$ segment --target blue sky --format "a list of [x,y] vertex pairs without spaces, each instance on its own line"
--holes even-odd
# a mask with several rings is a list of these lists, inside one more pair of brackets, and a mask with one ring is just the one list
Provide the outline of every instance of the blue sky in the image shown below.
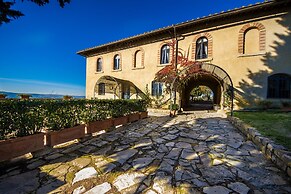
[[26,15],[7,24],[0,25],[0,91],[7,91],[27,93],[61,94],[76,95],[85,95],[85,58],[76,54],[77,51],[142,33],[152,30],[215,13],[263,1],[261,0],[188,0],[138,0],[74,0],[63,8],[59,7],[56,0],[51,0],[51,3],[41,7],[27,1],[22,2],[18,0],[13,8],[21,11]]

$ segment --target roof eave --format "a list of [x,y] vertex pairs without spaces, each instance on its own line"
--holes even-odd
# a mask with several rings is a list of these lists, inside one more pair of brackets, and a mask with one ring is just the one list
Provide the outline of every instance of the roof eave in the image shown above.
[[150,35],[154,35],[156,33],[166,32],[174,28],[180,28],[195,24],[196,23],[208,21],[215,19],[222,18],[231,15],[235,13],[236,14],[245,12],[261,8],[262,7],[266,7],[270,5],[282,2],[283,1],[269,1],[260,3],[248,6],[244,6],[240,8],[237,8],[230,10],[224,12],[224,11],[215,14],[211,14],[207,16],[180,23],[155,30],[141,34],[134,36],[126,38],[112,42],[94,47],[88,48],[77,52],[77,55],[78,54],[85,57],[92,56],[92,52],[93,53],[99,49],[108,46],[108,47],[114,45],[125,42],[129,41],[133,41],[138,39],[145,38]]

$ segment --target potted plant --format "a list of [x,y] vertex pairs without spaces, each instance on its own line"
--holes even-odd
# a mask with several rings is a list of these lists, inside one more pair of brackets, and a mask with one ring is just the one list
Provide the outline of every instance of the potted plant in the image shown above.
[[176,111],[179,110],[179,105],[177,104],[170,104],[168,108],[170,109],[170,117],[172,117],[176,115]]
[[73,99],[73,97],[69,95],[64,95],[63,98],[65,100],[69,100]]
[[46,116],[45,125],[48,131],[46,135],[47,139],[47,145],[52,146],[70,141],[76,139],[85,137],[85,125],[82,118],[82,108],[81,104],[70,101],[59,101],[58,103],[54,103],[50,104],[47,108],[48,112]]
[[22,93],[24,94],[17,94],[17,96],[18,96],[22,99],[28,99],[33,96],[30,94],[26,94]]
[[5,99],[7,95],[2,93],[0,93],[0,99]]

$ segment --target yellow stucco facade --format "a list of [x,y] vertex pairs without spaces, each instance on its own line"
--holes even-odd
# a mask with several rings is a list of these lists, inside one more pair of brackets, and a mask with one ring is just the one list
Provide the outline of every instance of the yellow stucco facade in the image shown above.
[[[106,76],[130,82],[142,92],[146,91],[146,85],[151,92],[152,82],[157,72],[169,64],[160,64],[162,52],[161,47],[173,39],[178,38],[178,47],[181,52],[187,56],[189,60],[213,64],[223,69],[228,74],[232,81],[235,94],[235,103],[236,107],[250,106],[258,99],[290,100],[291,96],[290,80],[288,78],[291,74],[291,46],[290,27],[291,23],[290,6],[290,1],[271,1],[242,8],[186,22],[111,43],[79,51],[78,54],[86,57],[86,98],[122,98],[122,96],[117,96],[113,93],[98,94],[98,80],[103,77]],[[269,77],[276,74],[287,76],[287,84],[283,90],[271,89]],[[207,51],[207,56],[202,59],[197,59],[197,39],[204,37],[208,40]],[[120,58],[120,68],[114,71],[114,59],[118,54]],[[97,60],[102,59],[102,67],[97,70]],[[172,57],[172,48],[170,51],[170,57]],[[114,89],[113,84],[109,89]],[[222,103],[221,99],[216,103]],[[182,93],[179,97],[183,98]],[[137,96],[131,96],[132,99]],[[107,86],[104,90],[108,90]]]

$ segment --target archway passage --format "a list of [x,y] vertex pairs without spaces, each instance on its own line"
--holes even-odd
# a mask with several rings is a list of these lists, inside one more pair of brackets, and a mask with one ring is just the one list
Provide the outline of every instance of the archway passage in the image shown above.
[[[182,108],[187,108],[190,104],[190,94],[194,87],[203,85],[208,87],[212,90],[213,94],[213,104],[221,108],[225,106],[231,109],[231,116],[233,112],[233,101],[234,95],[233,84],[231,79],[227,72],[217,65],[206,63],[197,62],[193,62],[193,63],[178,67],[178,70],[175,77],[172,82],[171,87],[171,93],[179,87],[179,83],[183,83],[180,86],[180,102],[179,102]],[[175,95],[172,102],[176,103]]]
[[98,98],[103,99],[101,98],[110,99],[136,99],[140,98],[144,95],[142,91],[130,81],[121,79],[111,76],[105,75],[107,76],[103,76],[98,79],[95,85],[94,92],[94,98]]
[[196,74],[187,81],[182,92],[181,101],[182,99],[181,105],[184,109],[185,110],[210,110],[214,108],[214,105],[218,105],[221,103],[221,99],[222,89],[221,85],[217,79],[209,74]]

